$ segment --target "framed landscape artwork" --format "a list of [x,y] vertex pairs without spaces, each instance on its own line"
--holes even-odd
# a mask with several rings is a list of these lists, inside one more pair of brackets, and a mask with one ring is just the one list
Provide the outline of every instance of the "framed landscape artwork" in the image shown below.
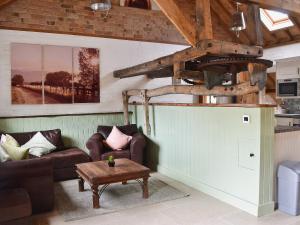
[[99,49],[93,48],[87,48],[43,45],[13,43],[11,47],[11,59],[12,63],[11,74],[11,84],[12,104],[61,104],[84,103],[95,103],[100,102],[100,77],[99,62],[100,60]]

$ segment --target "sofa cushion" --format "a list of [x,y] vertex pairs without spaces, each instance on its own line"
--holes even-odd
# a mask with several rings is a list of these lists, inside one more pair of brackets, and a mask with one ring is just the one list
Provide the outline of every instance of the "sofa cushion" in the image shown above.
[[0,192],[0,222],[4,222],[12,220],[18,219],[29,216],[31,215],[32,211],[31,201],[29,196],[25,189],[19,188],[18,189],[14,189],[2,190]]
[[29,154],[39,157],[41,157],[41,156],[49,153],[56,149],[56,146],[55,146],[42,135],[41,132],[38,132],[26,143],[21,147],[29,149]]
[[106,140],[106,144],[111,148],[114,150],[121,150],[127,147],[130,142],[132,138],[132,136],[129,136],[123,133],[115,126],[114,126],[111,132]]
[[120,158],[126,158],[130,159],[130,151],[128,150],[119,150],[121,151],[117,151],[107,152],[101,155],[101,159],[103,160],[107,160],[109,156],[111,156],[112,155],[115,159]]
[[[138,132],[138,130],[136,124],[129,124],[131,125],[117,126],[116,126],[121,132],[127,135],[132,136],[136,133]],[[97,132],[101,134],[104,138],[104,139],[108,139],[107,138],[111,132],[113,128],[113,126],[98,126]]]
[[4,143],[0,145],[2,145],[2,146],[6,151],[12,160],[19,160],[26,159],[28,155],[28,151],[29,149],[23,147],[19,147],[12,145],[11,145],[7,143]]
[[15,138],[8,134],[4,135],[3,133],[1,136],[1,142],[0,140],[1,144],[7,143],[5,144],[11,145],[17,147],[19,147],[20,146],[18,142]]
[[53,152],[42,157],[50,157],[53,161],[53,165],[54,169],[68,168],[70,167],[74,168],[75,164],[83,163],[91,161],[90,160],[89,156],[83,151],[81,149],[75,148],[71,148],[63,151]]
[[[45,138],[55,146],[56,146],[57,149],[55,150],[62,150],[64,149],[64,145],[62,140],[61,131],[60,129],[56,129],[52,130],[40,131]],[[35,132],[30,132],[14,133],[10,133],[10,135],[16,139],[20,145],[23,145],[29,141],[38,131],[33,131]]]

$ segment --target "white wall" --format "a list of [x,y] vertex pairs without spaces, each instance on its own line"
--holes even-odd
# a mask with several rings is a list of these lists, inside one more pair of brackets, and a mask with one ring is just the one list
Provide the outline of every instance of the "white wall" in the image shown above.
[[266,49],[265,48],[263,58],[266,59],[274,61],[274,66],[267,71],[270,72],[276,72],[276,60],[284,59],[289,58],[296,57],[300,56],[300,43],[296,43],[294,44],[286,45],[272,48]]
[[[153,88],[171,84],[171,78],[156,79],[152,80],[148,79],[144,76],[134,78],[122,79],[122,80],[113,78],[113,71],[119,69],[145,62],[186,48],[186,46],[143,42],[130,41],[90,37],[56,34],[4,30],[0,30],[0,116],[37,115],[65,114],[82,113],[109,112],[122,111],[122,100],[121,93],[123,90],[135,88]],[[11,105],[11,80],[10,47],[10,43],[24,43],[41,44],[65,46],[100,48],[100,85],[101,103],[91,104],[30,105]],[[192,102],[192,96],[176,96],[175,95],[151,99],[157,102]]]
[[264,58],[272,60],[276,60],[288,58],[300,56],[300,43],[295,43],[297,44],[293,44],[282,46],[266,49],[264,50],[264,54],[263,58]]

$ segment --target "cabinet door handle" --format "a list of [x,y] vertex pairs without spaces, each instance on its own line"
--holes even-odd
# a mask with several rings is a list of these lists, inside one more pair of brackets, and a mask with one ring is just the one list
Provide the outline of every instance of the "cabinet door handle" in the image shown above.
[[254,153],[250,153],[250,157],[254,157],[256,155]]

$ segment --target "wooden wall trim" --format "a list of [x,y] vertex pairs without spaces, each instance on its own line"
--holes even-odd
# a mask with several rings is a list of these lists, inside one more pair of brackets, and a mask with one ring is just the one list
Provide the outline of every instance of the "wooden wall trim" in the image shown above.
[[[158,106],[168,106],[193,107],[230,107],[247,108],[272,108],[276,107],[276,105],[260,104],[205,104],[187,103],[149,103],[149,105]],[[129,105],[143,105],[143,103],[135,102],[131,102],[133,103],[129,103]]]
[[[112,115],[123,114],[123,112],[103,112],[99,113],[90,113],[68,114],[64,114],[46,115],[39,115],[17,116],[0,116],[0,119],[19,119],[32,118],[45,117],[49,118],[58,117],[78,116],[83,116],[100,115]],[[132,112],[128,112],[131,114],[132,114]]]

